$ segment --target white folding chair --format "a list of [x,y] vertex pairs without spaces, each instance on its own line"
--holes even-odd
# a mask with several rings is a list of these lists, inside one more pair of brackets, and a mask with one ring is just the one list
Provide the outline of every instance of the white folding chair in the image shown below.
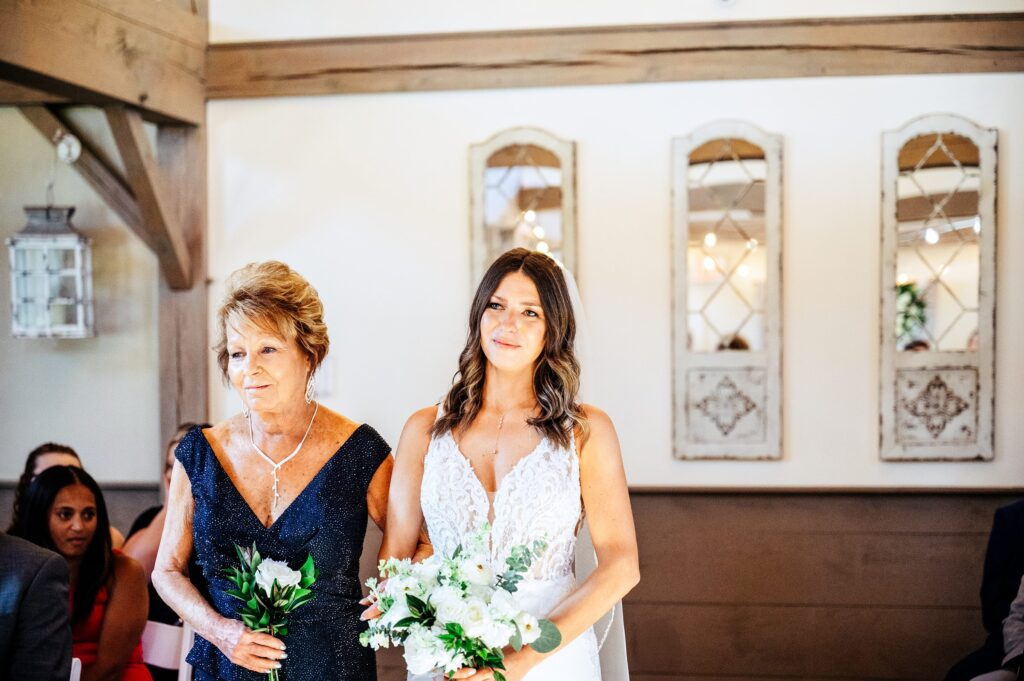
[[71,670],[70,677],[69,676],[70,681],[80,681],[80,679],[82,668],[81,660],[78,658],[72,658]]
[[148,620],[142,636],[143,659],[146,663],[165,669],[178,670],[178,681],[191,681],[192,673],[191,667],[185,660],[194,640],[194,631],[187,623],[182,626],[173,626]]

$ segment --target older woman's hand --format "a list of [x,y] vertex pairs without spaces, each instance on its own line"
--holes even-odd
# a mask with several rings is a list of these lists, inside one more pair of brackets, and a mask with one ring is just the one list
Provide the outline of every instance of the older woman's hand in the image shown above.
[[286,659],[285,645],[282,641],[268,634],[254,632],[237,620],[226,620],[222,635],[215,643],[218,648],[232,663],[256,672],[264,673],[281,668],[280,660]]

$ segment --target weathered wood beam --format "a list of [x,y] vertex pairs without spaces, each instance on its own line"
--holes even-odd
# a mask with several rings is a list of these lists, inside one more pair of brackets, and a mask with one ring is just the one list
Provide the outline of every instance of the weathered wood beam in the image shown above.
[[167,189],[164,185],[162,175],[146,137],[141,116],[138,112],[121,106],[112,106],[105,109],[107,119],[126,169],[128,182],[137,201],[142,215],[141,228],[138,234],[156,254],[162,270],[169,286],[174,289],[188,289],[191,285],[192,278],[190,257],[186,242],[170,208]]
[[7,81],[0,80],[0,106],[14,106],[37,105],[56,103],[67,103],[68,99],[47,92]]
[[192,287],[187,290],[173,290],[166,280],[161,280],[158,293],[159,313],[161,434],[165,443],[172,436],[178,425],[187,421],[198,422],[208,420],[208,363],[211,352],[208,337],[208,288],[206,284],[205,238],[206,228],[206,151],[204,123],[195,128],[163,126],[159,129],[157,141],[158,157],[171,215],[181,230],[190,258]]
[[205,104],[204,78],[207,20],[170,3],[147,0],[5,0],[0,3],[0,78],[79,103],[103,104],[120,103],[138,107],[148,120],[196,125],[202,118]]
[[118,170],[104,160],[97,147],[89,138],[76,129],[58,112],[43,106],[25,106],[19,108],[22,114],[51,144],[55,144],[62,132],[73,134],[81,142],[82,152],[79,158],[73,165],[75,169],[132,231],[138,234],[142,227],[142,217],[137,203],[126,181]]
[[504,88],[700,80],[925,73],[1006,72],[1024,71],[1024,13],[983,15],[950,15],[736,22],[728,23],[567,29],[216,44],[208,49],[207,94],[210,99],[376,92]]

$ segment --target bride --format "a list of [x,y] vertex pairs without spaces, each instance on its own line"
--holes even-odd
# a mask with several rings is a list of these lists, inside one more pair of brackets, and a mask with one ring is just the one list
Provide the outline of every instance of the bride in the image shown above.
[[[508,681],[600,680],[597,644],[592,626],[640,580],[635,532],[618,440],[610,418],[596,407],[577,403],[580,365],[574,351],[576,321],[565,273],[550,256],[520,248],[501,255],[486,272],[471,304],[467,343],[460,356],[458,376],[441,405],[420,410],[409,418],[398,444],[381,557],[413,557],[423,522],[436,551],[449,554],[487,521],[490,525],[490,552],[495,565],[502,567],[511,547],[543,539],[547,545],[515,593],[519,608],[552,620],[562,634],[562,645],[545,655],[528,648],[503,651]],[[575,580],[574,547],[585,513],[599,565],[580,585]],[[493,681],[491,669],[462,669],[454,678]]]

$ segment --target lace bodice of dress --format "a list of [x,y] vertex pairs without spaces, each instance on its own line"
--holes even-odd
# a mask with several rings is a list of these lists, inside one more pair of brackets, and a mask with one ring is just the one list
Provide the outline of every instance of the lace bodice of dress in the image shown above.
[[[546,540],[546,547],[527,574],[528,578],[548,580],[574,574],[574,555],[576,536],[582,512],[578,459],[573,440],[568,448],[558,447],[545,436],[536,448],[521,460],[502,478],[494,496],[490,541],[491,558],[495,568],[502,568],[511,548],[517,545],[530,545],[536,539]],[[452,435],[448,433],[431,440],[424,462],[421,504],[429,535],[436,551],[448,554],[487,523],[490,513],[490,501],[471,464],[460,451]]]

